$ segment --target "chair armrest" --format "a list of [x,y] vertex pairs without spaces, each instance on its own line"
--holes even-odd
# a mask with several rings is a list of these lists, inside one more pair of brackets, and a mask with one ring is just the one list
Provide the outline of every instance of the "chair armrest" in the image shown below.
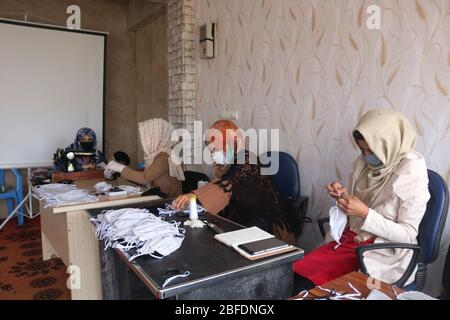
[[378,250],[383,249],[406,249],[413,250],[413,255],[409,264],[405,272],[399,280],[394,284],[398,287],[402,288],[411,276],[415,268],[419,261],[421,251],[421,247],[419,245],[403,243],[377,243],[375,244],[366,245],[356,248],[358,261],[362,272],[367,275],[369,275],[366,267],[364,263],[364,258],[363,254],[368,251]]
[[322,237],[325,238],[326,234],[325,228],[324,225],[330,221],[329,217],[326,218],[320,219],[319,218],[318,223],[319,227]]
[[310,222],[312,221],[310,218],[306,217],[306,214],[309,202],[309,197],[301,196],[300,197],[294,200],[293,201],[292,205],[298,210],[298,215],[300,219],[304,222]]

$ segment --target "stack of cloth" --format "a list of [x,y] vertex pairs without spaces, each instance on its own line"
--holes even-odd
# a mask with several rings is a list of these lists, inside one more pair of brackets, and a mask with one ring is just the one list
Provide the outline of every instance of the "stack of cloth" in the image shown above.
[[[140,187],[136,187],[125,185],[120,185],[122,186],[118,186],[117,188],[127,192],[127,194],[133,195],[141,195],[143,192],[141,188]],[[95,185],[95,188],[99,191],[103,192],[107,192],[111,190],[114,187],[110,184],[105,182],[100,182]]]
[[78,189],[77,190],[76,186],[65,184],[48,184],[34,187],[33,190],[34,194],[41,200],[47,201],[45,207],[57,207],[65,205],[72,205],[82,203],[87,203],[99,201],[97,197],[88,193],[87,191]]
[[180,247],[184,239],[184,234],[185,230],[179,227],[180,223],[174,221],[170,222],[165,221],[157,217],[145,209],[122,209],[106,211],[90,219],[95,226],[95,235],[97,239],[105,241],[105,250],[110,247],[129,251],[133,249],[134,253],[130,258],[131,261],[140,256],[149,255],[155,258],[160,259],[169,255]]

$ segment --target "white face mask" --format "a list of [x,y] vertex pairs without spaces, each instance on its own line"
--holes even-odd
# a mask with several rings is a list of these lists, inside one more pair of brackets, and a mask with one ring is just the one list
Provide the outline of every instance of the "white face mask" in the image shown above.
[[212,158],[216,164],[223,165],[229,164],[233,161],[234,155],[233,146],[232,148],[231,144],[228,144],[226,154],[222,151],[219,151],[217,150],[212,153]]
[[100,182],[95,185],[96,190],[100,191],[105,192],[109,191],[112,187],[112,185],[105,182]]
[[215,163],[219,165],[225,165],[226,163],[226,159],[225,154],[221,151],[214,151],[212,154],[212,158]]
[[72,190],[66,192],[53,195],[48,195],[43,197],[47,203],[45,207],[58,207],[58,206],[74,204],[90,202],[95,202],[99,199],[95,196],[91,195],[85,191],[76,189]]
[[172,234],[161,237],[150,242],[149,246],[155,251],[159,254],[163,256],[168,256],[179,248],[183,242],[184,236],[175,236]]
[[338,207],[337,206],[333,206],[330,210],[329,214],[330,218],[330,234],[333,239],[339,244],[341,244],[340,241],[343,233],[346,227],[348,218],[346,214]]

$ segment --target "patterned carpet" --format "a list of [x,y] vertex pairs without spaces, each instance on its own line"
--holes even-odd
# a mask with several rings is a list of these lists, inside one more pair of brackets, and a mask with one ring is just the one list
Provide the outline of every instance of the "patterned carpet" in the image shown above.
[[68,274],[66,274],[66,268],[61,259],[53,259],[46,261],[42,261],[42,249],[39,217],[32,220],[25,219],[24,226],[17,226],[16,220],[10,221],[0,233],[0,300],[66,300],[70,299],[70,292],[66,285]]

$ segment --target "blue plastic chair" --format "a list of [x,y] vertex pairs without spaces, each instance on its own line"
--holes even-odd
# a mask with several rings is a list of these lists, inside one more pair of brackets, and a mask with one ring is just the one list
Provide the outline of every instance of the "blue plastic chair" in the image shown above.
[[[8,208],[8,217],[13,211],[15,206],[22,202],[23,198],[22,183],[22,176],[19,170],[15,169],[10,169],[14,175],[16,179],[16,189],[10,189],[3,193],[0,193],[0,200],[6,200]],[[17,213],[18,215],[18,224],[21,225],[23,224],[23,208],[20,208]],[[0,185],[4,185],[5,170],[0,169]]]
[[301,196],[301,185],[298,165],[295,159],[289,154],[285,152],[268,152],[261,155],[259,159],[263,162],[263,166],[268,167],[273,163],[268,159],[275,159],[278,155],[279,165],[278,172],[271,176],[272,184],[279,194],[282,201],[286,204],[288,204],[292,211],[291,214],[295,215],[293,221],[297,221],[298,226],[293,226],[293,229],[297,237],[301,234],[304,223],[311,222],[311,219],[306,216],[309,199],[308,197]]
[[[394,285],[401,287],[408,291],[423,290],[425,284],[427,269],[427,265],[432,263],[437,259],[444,227],[448,215],[449,193],[448,187],[444,179],[438,174],[432,170],[428,170],[430,199],[427,205],[426,211],[419,227],[418,240],[418,245],[397,243],[375,244],[368,245],[357,248],[357,253],[362,272],[368,274],[367,270],[364,264],[363,253],[367,251],[390,248],[395,248],[409,249],[413,251],[413,255],[410,264],[402,277]],[[416,266],[418,267],[414,282],[405,287],[404,286],[413,273]]]

